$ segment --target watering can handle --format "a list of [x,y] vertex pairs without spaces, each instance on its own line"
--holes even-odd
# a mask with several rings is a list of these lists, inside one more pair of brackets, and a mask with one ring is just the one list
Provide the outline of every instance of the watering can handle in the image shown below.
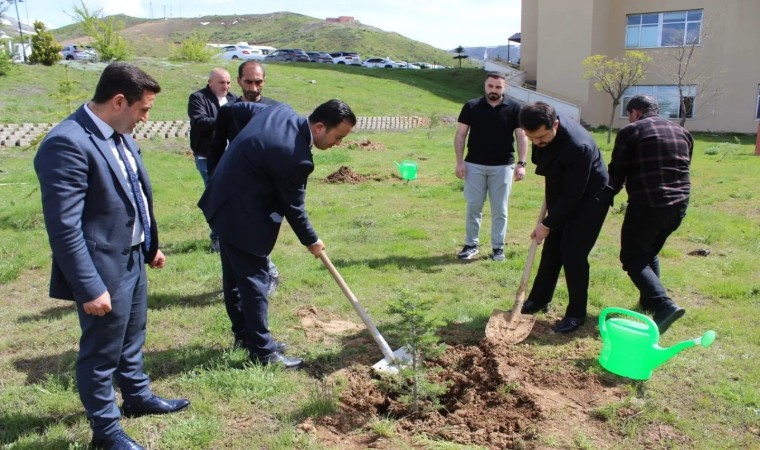
[[650,326],[656,328],[656,326],[652,320],[647,316],[637,312],[622,308],[616,307],[607,307],[601,311],[599,318],[599,326],[600,334],[605,335],[606,333],[606,318],[608,314],[619,314],[628,316],[637,319]]

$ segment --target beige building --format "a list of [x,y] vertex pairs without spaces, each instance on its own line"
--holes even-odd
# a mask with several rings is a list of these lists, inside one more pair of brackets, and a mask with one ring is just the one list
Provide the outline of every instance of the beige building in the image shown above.
[[[526,81],[535,85],[538,91],[580,106],[582,119],[593,126],[606,125],[609,121],[612,105],[610,94],[596,91],[591,82],[583,79],[582,61],[588,56],[598,54],[615,57],[629,50],[640,50],[653,58],[644,79],[624,94],[623,101],[638,93],[648,93],[658,98],[663,115],[677,120],[681,115],[687,115],[686,128],[695,131],[757,133],[760,116],[760,0],[522,0],[521,67]],[[684,47],[680,42],[690,42],[697,38],[687,77],[682,81],[687,87],[687,108],[679,108],[676,75],[676,53]],[[614,114],[613,128],[619,128],[628,122],[622,105]]]

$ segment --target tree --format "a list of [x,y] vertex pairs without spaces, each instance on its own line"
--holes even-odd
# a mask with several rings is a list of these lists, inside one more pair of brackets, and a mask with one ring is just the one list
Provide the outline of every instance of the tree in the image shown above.
[[13,56],[11,52],[7,50],[7,49],[4,45],[0,45],[0,76],[4,76],[9,74],[15,67],[13,61]]
[[207,46],[210,34],[196,31],[191,34],[189,38],[182,40],[178,47],[175,47],[172,53],[171,59],[179,61],[202,62],[208,62],[215,52]]
[[60,51],[64,48],[55,39],[52,34],[47,29],[43,22],[35,20],[34,24],[35,34],[32,38],[32,51],[30,57],[30,64],[42,64],[47,66],[51,66],[61,59]]
[[615,58],[610,58],[605,55],[593,55],[586,58],[582,61],[583,73],[583,78],[592,81],[595,89],[601,92],[606,92],[612,97],[612,108],[608,126],[607,143],[611,143],[611,130],[617,108],[620,104],[620,100],[625,90],[634,85],[645,76],[648,64],[652,59],[642,51],[626,51],[623,55]]
[[461,69],[462,59],[470,58],[469,57],[469,56],[464,54],[465,50],[460,44],[454,51],[458,55],[452,58],[458,60],[459,69],[460,67]]
[[101,10],[91,11],[86,7],[83,0],[80,0],[80,5],[74,5],[74,19],[79,21],[80,25],[85,33],[93,40],[91,44],[98,52],[102,60],[107,61],[116,60],[114,61],[124,60],[129,56],[130,50],[126,42],[120,34],[124,26],[121,21],[117,21],[114,17],[104,18],[101,17]]
[[711,90],[711,85],[719,79],[713,58],[694,58],[703,41],[710,38],[707,32],[709,28],[709,21],[704,16],[700,27],[689,30],[686,34],[680,33],[670,36],[668,40],[670,44],[662,53],[666,56],[665,61],[657,61],[656,65],[663,76],[677,86],[679,95],[679,123],[683,128],[687,118],[693,117],[695,104],[698,97],[702,98],[702,104],[708,103],[710,99],[719,93],[718,89]]

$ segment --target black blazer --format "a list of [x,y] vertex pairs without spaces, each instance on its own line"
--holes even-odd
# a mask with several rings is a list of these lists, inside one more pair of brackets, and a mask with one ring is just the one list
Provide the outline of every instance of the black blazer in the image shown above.
[[310,223],[305,207],[306,182],[314,167],[311,149],[311,132],[306,118],[300,118],[289,105],[283,103],[259,111],[228,147],[198,204],[210,225],[223,240],[245,251],[260,256],[270,254],[276,242],[283,218],[287,219],[301,243],[307,247],[319,240]]
[[[207,157],[212,140],[218,111],[220,107],[218,99],[208,86],[191,94],[188,101],[188,114],[190,121],[190,146],[194,155]],[[238,97],[229,91],[226,96],[228,103],[236,101]]]
[[547,146],[542,148],[533,145],[531,159],[536,166],[536,174],[545,176],[545,191],[548,213],[542,223],[549,228],[554,228],[563,224],[566,219],[573,217],[582,202],[591,201],[607,185],[609,177],[602,155],[592,136],[578,123],[569,118],[563,121],[561,117],[556,136]]
[[[118,160],[105,137],[82,106],[74,113],[50,131],[40,145],[34,163],[40,184],[44,217],[53,257],[50,285],[50,297],[88,303],[107,291],[114,292],[121,282],[130,257],[133,225],[138,218],[131,201],[131,189],[122,173]],[[138,175],[143,186],[151,222],[151,248],[146,252],[146,261],[153,261],[159,245],[158,230],[153,211],[152,187],[137,145],[130,135],[123,135],[126,150],[132,152],[136,162]]]

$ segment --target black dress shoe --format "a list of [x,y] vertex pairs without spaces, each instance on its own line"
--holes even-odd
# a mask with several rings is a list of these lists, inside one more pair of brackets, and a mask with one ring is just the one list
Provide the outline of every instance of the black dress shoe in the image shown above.
[[282,353],[277,351],[265,356],[255,356],[254,361],[264,365],[275,364],[280,364],[286,369],[295,369],[299,368],[302,364],[303,360],[300,358],[284,356]]
[[664,334],[674,322],[684,316],[686,310],[672,303],[663,305],[654,313],[653,318],[654,322],[657,324],[660,334]]
[[144,447],[141,446],[124,432],[122,429],[112,436],[102,439],[92,439],[91,445],[93,449],[112,450],[144,450]]
[[[275,341],[275,351],[280,353],[284,353],[288,348],[288,344],[284,342],[279,341]],[[244,344],[244,340],[242,339],[236,339],[233,345],[233,348],[238,349],[247,348]]]
[[549,304],[539,304],[531,300],[527,300],[523,305],[521,309],[521,314],[535,314],[540,311],[547,313],[549,308]]
[[153,395],[149,399],[144,402],[138,404],[126,403],[122,404],[122,412],[125,417],[135,417],[148,414],[165,414],[179,411],[189,406],[190,401],[186,399],[166,399]]
[[573,331],[577,329],[585,323],[585,318],[571,317],[564,317],[553,327],[553,331],[560,333],[568,333]]

